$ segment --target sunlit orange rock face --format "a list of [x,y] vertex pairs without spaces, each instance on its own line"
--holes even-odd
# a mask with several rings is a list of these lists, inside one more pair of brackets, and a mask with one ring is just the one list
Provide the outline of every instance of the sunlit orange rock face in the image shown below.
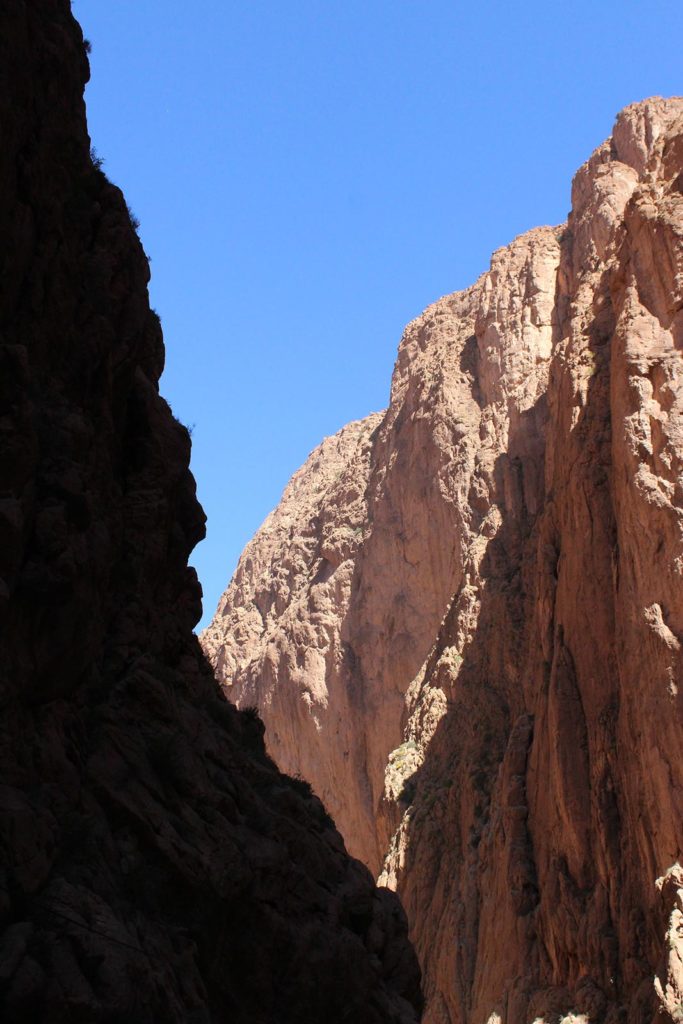
[[347,427],[312,454],[247,550],[202,642],[230,698],[261,710],[270,752],[282,767],[308,778],[333,814],[350,849],[402,897],[423,969],[429,1024],[520,1024],[538,1019],[638,1024],[683,1018],[683,757],[683,99],[651,99],[624,109],[612,133],[575,176],[567,225],[533,230],[494,254],[489,271],[469,290],[442,298],[408,326],[400,343],[388,411]]

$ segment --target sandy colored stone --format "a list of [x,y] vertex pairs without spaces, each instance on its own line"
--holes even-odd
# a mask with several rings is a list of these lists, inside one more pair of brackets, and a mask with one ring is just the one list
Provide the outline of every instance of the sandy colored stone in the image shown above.
[[[575,175],[568,224],[530,231],[493,255],[490,270],[470,289],[441,299],[405,328],[385,414],[328,439],[293,480],[310,497],[299,502],[293,488],[251,543],[202,641],[228,694],[261,710],[272,756],[310,780],[334,814],[349,848],[402,895],[423,969],[429,1024],[592,1022],[643,1024],[676,1017],[679,994],[678,903],[670,882],[657,886],[682,859],[683,831],[683,253],[683,100],[654,98],[622,110],[612,133]],[[328,550],[325,537],[354,530],[356,543]],[[248,636],[233,625],[243,619],[251,624]],[[314,479],[327,481],[313,502]]]

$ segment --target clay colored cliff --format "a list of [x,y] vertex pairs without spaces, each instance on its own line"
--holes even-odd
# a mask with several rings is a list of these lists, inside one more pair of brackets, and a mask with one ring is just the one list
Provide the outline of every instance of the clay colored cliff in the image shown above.
[[467,291],[444,297],[408,326],[401,342],[387,412],[352,424],[315,450],[248,547],[202,641],[229,696],[240,705],[257,705],[266,723],[266,744],[280,766],[308,778],[335,818],[350,849],[402,897],[422,964],[429,1024],[520,1024],[543,1020],[642,1024],[683,1019],[683,679],[683,99],[651,99],[622,111],[611,136],[576,174],[567,225],[533,230],[494,254],[489,271]]
[[335,828],[306,784],[281,776],[264,752],[260,720],[231,708],[221,693],[191,631],[200,614],[200,590],[186,557],[205,531],[188,466],[190,439],[157,391],[164,355],[159,321],[147,302],[148,265],[121,194],[90,158],[83,99],[89,61],[68,0],[5,0],[0,9],[0,238],[0,538],[0,1019],[13,1024],[92,1024],[332,1022],[407,1023],[416,1020],[420,980],[397,898],[375,889],[368,869],[350,859]]

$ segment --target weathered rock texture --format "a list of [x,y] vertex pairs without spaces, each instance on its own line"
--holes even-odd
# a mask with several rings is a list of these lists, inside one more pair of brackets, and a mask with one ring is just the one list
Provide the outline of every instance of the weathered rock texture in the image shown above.
[[350,847],[402,895],[425,976],[428,1022],[518,1024],[540,1018],[645,1024],[654,1018],[683,1020],[681,922],[683,806],[683,99],[652,99],[622,111],[611,136],[576,174],[568,225],[534,230],[493,255],[491,269],[470,290],[443,298],[408,326],[401,342],[387,414],[351,426],[317,450],[289,486],[282,504],[250,544],[202,642],[228,691],[241,703],[259,705],[271,751],[292,771],[301,770],[328,803]]
[[89,64],[68,0],[5,0],[0,9],[0,238],[0,535],[0,1017],[6,1022],[155,1022],[377,1022],[413,1022],[419,979],[398,900],[374,887],[368,869],[350,859],[328,816],[304,783],[283,777],[265,755],[259,719],[231,708],[218,688],[191,630],[200,613],[200,590],[186,557],[205,529],[188,466],[190,439],[156,390],[164,355],[159,321],[147,305],[148,266],[121,194],[91,160],[82,98]]

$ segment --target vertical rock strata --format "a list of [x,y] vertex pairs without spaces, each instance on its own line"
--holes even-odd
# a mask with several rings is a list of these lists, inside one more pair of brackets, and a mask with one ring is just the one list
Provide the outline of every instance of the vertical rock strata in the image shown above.
[[682,1018],[683,766],[683,99],[653,99],[624,109],[611,136],[576,174],[567,226],[533,230],[494,254],[490,270],[470,290],[443,298],[407,327],[399,349],[388,411],[327,440],[293,480],[282,503],[250,544],[202,642],[230,694],[261,709],[275,758],[306,775],[332,810],[349,846],[402,895],[423,969],[429,1024],[520,1024],[540,1020],[642,1024]]
[[83,100],[88,65],[81,34],[66,0],[5,0],[0,10],[0,238],[0,699],[0,1016],[4,1022],[269,1023],[319,1021],[414,1022],[419,978],[396,897],[375,889],[367,869],[349,858],[328,816],[304,783],[281,776],[264,752],[261,722],[230,707],[217,686],[191,629],[200,615],[200,590],[186,557],[205,529],[188,466],[190,439],[157,392],[164,351],[159,322],[147,304],[148,265],[121,194],[90,159]]

